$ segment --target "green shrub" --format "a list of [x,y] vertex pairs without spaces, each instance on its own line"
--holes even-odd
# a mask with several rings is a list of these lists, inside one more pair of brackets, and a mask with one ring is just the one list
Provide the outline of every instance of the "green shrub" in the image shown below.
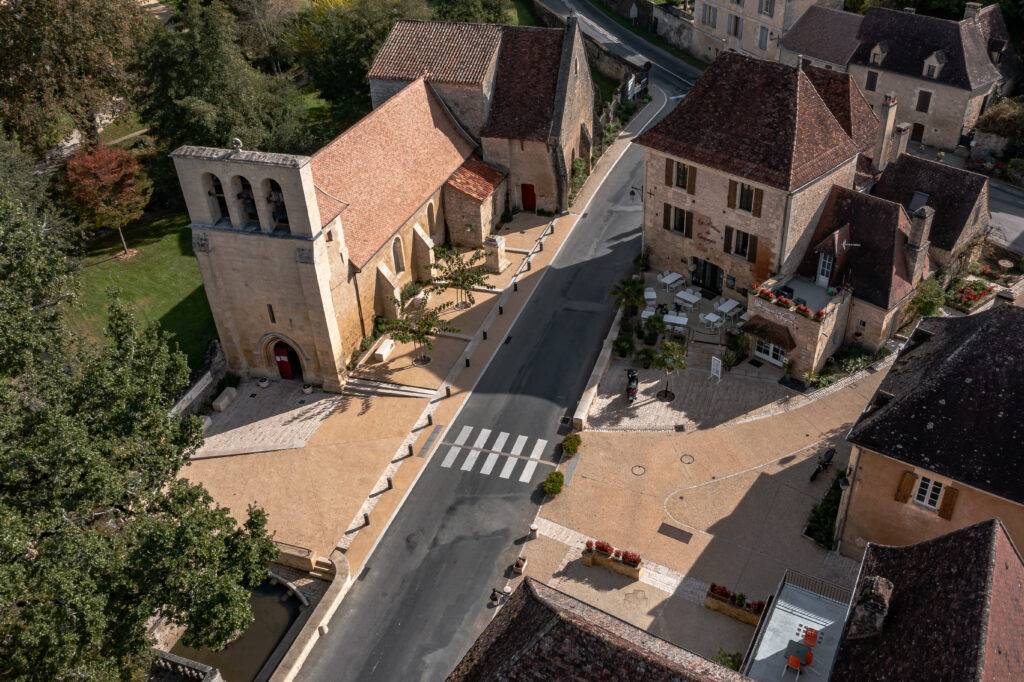
[[941,284],[934,276],[927,279],[919,285],[917,293],[912,301],[912,305],[916,308],[919,313],[924,316],[933,316],[939,312],[945,300],[945,295]]
[[[655,338],[660,334],[665,333],[666,327],[664,320],[661,315],[654,314],[647,318],[643,323],[645,334],[649,337],[653,335]],[[648,341],[649,346],[653,344],[653,342]]]
[[644,368],[650,368],[654,361],[656,354],[655,348],[650,347],[644,347],[637,351],[634,358],[634,364],[637,364]]
[[821,503],[815,505],[812,509],[809,516],[806,533],[818,543],[830,550],[833,548],[835,531],[835,526],[842,494],[839,482],[844,474],[841,470],[836,472],[832,482]]
[[736,595],[736,605],[742,608],[746,603],[746,594],[741,592]]
[[617,355],[623,359],[635,351],[635,345],[631,336],[627,335],[620,335],[613,343],[613,348]]
[[729,653],[720,647],[718,653],[710,659],[714,662],[735,671],[739,671],[743,661],[743,654],[738,652],[736,653]]
[[542,488],[545,494],[550,495],[556,495],[560,493],[564,482],[564,477],[562,473],[558,471],[551,472],[543,483]]
[[574,456],[578,451],[581,444],[581,436],[577,433],[570,433],[563,438],[562,447],[562,452],[568,457]]

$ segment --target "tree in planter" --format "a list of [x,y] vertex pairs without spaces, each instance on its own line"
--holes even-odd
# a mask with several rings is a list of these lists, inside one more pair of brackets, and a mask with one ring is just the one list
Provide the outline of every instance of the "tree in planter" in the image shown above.
[[653,365],[666,373],[666,385],[664,390],[659,392],[657,396],[660,400],[669,401],[674,400],[675,394],[670,391],[669,381],[672,374],[676,371],[687,367],[685,350],[681,344],[671,341],[665,341],[655,356]]
[[152,191],[152,184],[141,170],[135,158],[124,149],[108,147],[101,143],[90,149],[80,151],[67,162],[62,180],[66,202],[76,213],[80,219],[96,230],[107,228],[117,229],[126,255],[130,254],[121,228],[141,216]]
[[662,316],[656,314],[650,316],[644,321],[643,326],[645,334],[645,343],[650,346],[656,345],[658,336],[665,332],[666,326]]
[[449,302],[430,308],[423,304],[419,304],[417,298],[422,290],[422,285],[411,281],[402,288],[399,298],[389,297],[398,310],[398,318],[383,320],[380,324],[381,331],[389,333],[392,339],[401,343],[412,343],[416,344],[414,364],[427,365],[431,359],[426,352],[433,349],[433,337],[439,333],[452,333],[460,331],[441,318],[441,314],[451,308],[453,304]]
[[548,476],[541,486],[545,494],[554,496],[560,493],[564,483],[564,475],[558,471],[552,471]]
[[643,284],[640,280],[629,277],[621,280],[613,287],[609,293],[614,298],[616,305],[624,308],[627,315],[631,316],[635,315],[638,308],[645,302]]
[[466,258],[456,249],[448,245],[441,245],[434,248],[435,260],[433,267],[437,272],[430,286],[431,290],[439,292],[452,289],[456,292],[455,310],[464,310],[475,304],[473,288],[478,287],[492,290],[496,287],[487,281],[486,276],[490,274],[497,274],[494,270],[478,265],[485,257],[483,250],[477,250]]
[[634,364],[639,364],[642,368],[647,369],[653,365],[655,361],[656,352],[654,348],[650,347],[643,347],[636,352],[634,359]]
[[581,444],[581,436],[577,433],[573,432],[566,435],[563,440],[562,447],[563,454],[567,457],[571,457],[578,453],[579,448]]

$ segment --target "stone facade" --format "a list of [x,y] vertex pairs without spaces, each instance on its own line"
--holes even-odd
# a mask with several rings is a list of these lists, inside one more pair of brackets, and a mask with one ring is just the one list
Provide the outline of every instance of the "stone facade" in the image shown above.
[[[837,525],[840,536],[839,552],[847,556],[860,559],[868,542],[884,545],[907,545],[931,539],[994,517],[1001,519],[1015,544],[1024,543],[1024,506],[946,477],[939,476],[928,470],[907,464],[855,445],[851,454],[851,487],[845,491],[840,507],[841,517]],[[944,503],[940,496],[938,508],[929,507],[914,501],[921,475],[943,484],[945,499],[954,498],[946,519],[939,513]],[[909,498],[899,502],[901,485],[909,494]]]
[[508,191],[508,181],[503,179],[490,196],[481,201],[447,185],[444,190],[445,219],[448,227],[448,241],[455,246],[482,247],[501,218],[504,208],[504,201]]
[[532,185],[536,203],[536,209],[553,212],[560,211],[560,175],[556,165],[560,155],[545,142],[491,138],[483,138],[482,147],[484,158],[489,162],[508,171],[507,191],[509,204],[513,211],[523,210],[523,184]]
[[782,35],[812,6],[819,5],[842,10],[841,0],[718,0],[696,0],[694,12],[695,40],[694,45],[700,58],[711,61],[722,51],[733,50],[771,61],[779,61],[781,52],[779,44]]

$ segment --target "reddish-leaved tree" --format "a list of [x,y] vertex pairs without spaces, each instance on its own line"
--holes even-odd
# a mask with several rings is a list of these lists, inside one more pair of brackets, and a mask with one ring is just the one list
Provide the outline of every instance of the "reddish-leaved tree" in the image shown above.
[[67,161],[62,181],[66,202],[82,221],[90,225],[93,229],[114,228],[118,230],[126,255],[128,249],[122,230],[124,226],[141,215],[150,197],[152,184],[141,170],[138,162],[128,151],[99,144],[91,148],[81,150]]

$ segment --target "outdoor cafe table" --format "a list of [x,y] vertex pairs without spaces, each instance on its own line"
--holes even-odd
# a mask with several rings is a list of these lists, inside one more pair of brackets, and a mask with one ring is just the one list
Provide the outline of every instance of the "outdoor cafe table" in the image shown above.
[[655,310],[652,308],[648,308],[641,312],[641,318],[645,320],[655,314]]
[[740,302],[735,299],[729,299],[723,303],[716,308],[717,311],[723,315],[727,315],[733,310],[740,306]]
[[688,319],[686,316],[670,315],[665,315],[663,319],[666,325],[676,327],[684,327],[688,324]]
[[791,640],[787,645],[785,652],[786,661],[788,661],[789,656],[797,656],[801,662],[801,666],[807,665],[807,655],[811,648],[800,641]]
[[682,290],[676,293],[675,298],[682,300],[689,304],[695,304],[702,299],[700,295],[686,290]]
[[709,324],[715,324],[721,321],[722,319],[720,316],[714,313],[710,313],[705,316],[705,321]]
[[658,280],[665,286],[670,286],[682,278],[681,274],[675,272],[671,272],[663,277],[659,276]]

